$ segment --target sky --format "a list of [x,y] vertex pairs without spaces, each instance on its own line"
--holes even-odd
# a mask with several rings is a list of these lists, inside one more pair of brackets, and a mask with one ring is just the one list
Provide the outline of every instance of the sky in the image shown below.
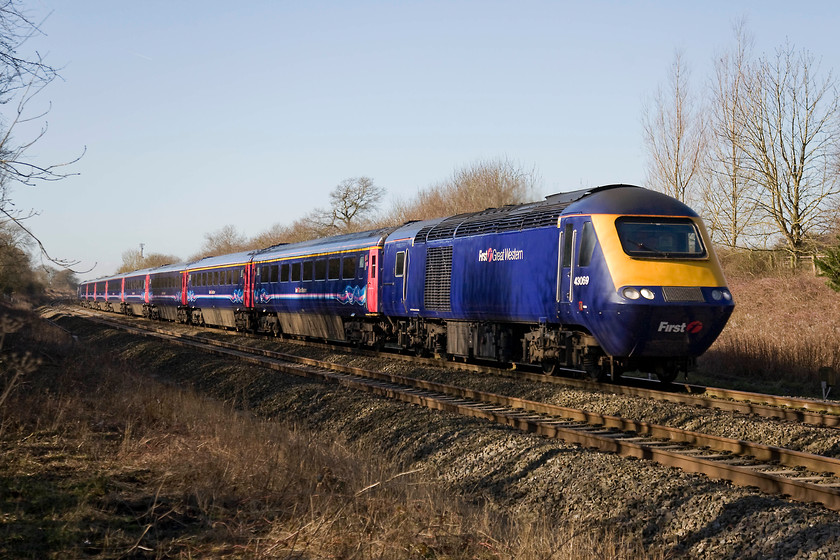
[[[840,71],[840,5],[834,2],[742,1],[382,1],[214,1],[24,0],[24,6],[45,32],[27,43],[62,75],[30,103],[32,114],[47,108],[48,133],[26,152],[30,162],[43,165],[66,162],[84,154],[62,181],[13,188],[15,207],[40,213],[27,222],[52,257],[76,261],[82,280],[114,273],[124,251],[144,245],[144,252],[171,254],[184,259],[199,251],[206,234],[230,224],[249,238],[277,224],[290,224],[313,209],[329,207],[329,192],[344,179],[367,175],[387,191],[382,209],[452,175],[453,171],[479,161],[506,158],[539,173],[541,195],[613,183],[644,184],[646,163],[642,121],[642,106],[665,81],[676,52],[681,51],[698,90],[711,78],[714,58],[734,45],[733,24],[745,19],[757,55],[771,54],[786,41],[819,57],[823,71]],[[32,127],[15,129],[15,139],[24,142],[35,133]],[[0,112],[7,120],[10,105],[3,105]]]

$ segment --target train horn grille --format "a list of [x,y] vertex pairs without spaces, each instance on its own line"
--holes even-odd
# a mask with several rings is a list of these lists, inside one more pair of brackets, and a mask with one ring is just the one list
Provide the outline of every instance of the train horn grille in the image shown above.
[[700,287],[677,287],[667,286],[662,288],[664,297],[667,302],[704,302],[705,300],[702,291]]

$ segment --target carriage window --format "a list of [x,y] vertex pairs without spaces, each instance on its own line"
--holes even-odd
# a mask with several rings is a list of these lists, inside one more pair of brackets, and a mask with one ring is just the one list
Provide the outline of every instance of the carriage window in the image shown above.
[[280,281],[285,282],[289,281],[290,277],[290,266],[287,262],[281,265],[280,274]]
[[623,217],[616,220],[616,227],[623,249],[627,255],[634,257],[669,259],[694,259],[705,258],[707,254],[702,242],[698,227],[689,218],[661,218]]
[[260,281],[263,282],[268,282],[270,278],[269,273],[269,267],[266,265],[264,265],[260,267]]
[[333,258],[328,260],[328,280],[337,280],[341,278],[341,260],[337,258]]
[[395,268],[394,273],[396,277],[401,277],[404,275],[405,259],[405,251],[401,251],[396,253]]
[[359,268],[361,269],[365,268],[366,264],[366,258],[364,255],[359,257]]
[[583,267],[589,266],[593,255],[596,242],[596,238],[593,227],[591,222],[585,222],[583,228],[581,236],[580,253],[578,259],[578,266]]
[[272,265],[270,269],[270,280],[273,284],[274,283],[278,282],[278,269],[279,269],[278,265]]
[[351,279],[355,278],[355,263],[353,257],[346,257],[343,259],[342,274],[342,279]]
[[320,281],[325,280],[326,278],[327,264],[326,260],[316,260],[315,263],[315,280]]
[[301,263],[293,263],[291,270],[291,280],[296,282],[301,280]]
[[307,261],[303,263],[302,272],[302,281],[311,281],[313,277],[313,261]]

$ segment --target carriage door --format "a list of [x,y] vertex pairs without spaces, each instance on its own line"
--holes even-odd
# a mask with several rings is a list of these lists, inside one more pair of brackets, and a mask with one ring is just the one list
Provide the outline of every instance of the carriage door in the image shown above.
[[245,265],[243,272],[243,278],[244,282],[243,291],[243,304],[245,308],[254,308],[255,271],[255,266],[252,261]]
[[147,274],[145,277],[144,284],[144,302],[146,303],[150,303],[150,275]]
[[586,217],[574,217],[562,219],[558,244],[558,276],[556,297],[558,304],[561,321],[580,323],[583,315],[588,315],[589,297],[589,285],[591,281],[589,267],[596,241],[594,230],[590,218]]
[[379,269],[382,252],[380,248],[373,248],[369,250],[368,263],[367,283],[366,288],[366,297],[367,311],[371,313],[375,313],[379,312]]
[[185,271],[180,273],[181,275],[180,282],[181,280],[181,305],[186,306],[188,299],[188,280],[189,276],[187,272]]

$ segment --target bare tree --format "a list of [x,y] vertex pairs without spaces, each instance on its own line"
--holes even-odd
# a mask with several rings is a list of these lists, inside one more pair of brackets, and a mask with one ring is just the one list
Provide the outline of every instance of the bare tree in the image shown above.
[[130,272],[143,269],[161,266],[174,263],[181,262],[177,256],[158,253],[151,253],[145,256],[140,249],[130,249],[122,252],[122,264],[115,273]]
[[759,206],[773,222],[795,264],[806,249],[808,236],[826,227],[832,204],[840,190],[837,173],[840,136],[840,100],[836,81],[831,74],[821,78],[813,55],[806,51],[795,52],[789,44],[777,50],[774,59],[763,58],[759,61],[755,78],[748,83],[749,105],[741,125],[744,135],[743,146],[747,171],[755,177],[760,189]]
[[534,199],[539,182],[539,177],[534,168],[527,168],[506,158],[491,160],[484,160],[456,169],[449,179],[418,192],[414,199],[404,202],[398,202],[393,212],[397,223],[415,219],[427,219],[467,212],[479,211],[488,208],[527,202]]
[[223,255],[258,248],[242,234],[237,229],[234,225],[228,224],[216,231],[204,234],[205,241],[198,253],[189,258],[195,260],[205,257]]
[[649,156],[647,181],[649,186],[685,202],[690,202],[695,184],[700,178],[706,147],[706,133],[700,110],[696,107],[689,83],[689,73],[681,52],[677,51],[670,69],[666,89],[660,87],[653,96],[652,105],[645,105],[643,112],[643,127]]
[[743,20],[735,25],[735,48],[725,52],[715,60],[715,76],[710,86],[709,125],[709,155],[706,173],[708,179],[703,194],[703,209],[713,237],[717,242],[733,248],[743,245],[760,230],[760,225],[755,180],[745,162],[744,144],[742,124],[747,104],[748,81],[752,78],[752,68],[750,64],[751,39],[746,33],[745,24]]
[[[67,171],[67,167],[78,160],[81,155],[69,161],[55,164],[39,162],[28,157],[28,152],[47,133],[47,124],[43,119],[49,111],[49,104],[33,110],[34,102],[39,94],[58,77],[57,69],[47,64],[36,50],[29,57],[18,54],[26,48],[29,41],[42,33],[38,23],[28,17],[19,0],[0,0],[0,105],[11,107],[0,119],[0,216],[4,216],[4,221],[15,225],[35,241],[46,259],[62,267],[75,266],[79,262],[59,259],[50,256],[38,237],[23,224],[26,219],[36,215],[35,211],[23,212],[15,209],[11,203],[10,189],[14,183],[32,186],[40,182],[61,180],[73,174]],[[20,125],[36,123],[42,123],[40,130],[22,140],[15,134]]]
[[330,209],[324,212],[319,220],[321,224],[340,233],[348,232],[363,226],[366,222],[377,209],[385,193],[385,189],[375,185],[371,178],[363,176],[343,180],[330,194]]

